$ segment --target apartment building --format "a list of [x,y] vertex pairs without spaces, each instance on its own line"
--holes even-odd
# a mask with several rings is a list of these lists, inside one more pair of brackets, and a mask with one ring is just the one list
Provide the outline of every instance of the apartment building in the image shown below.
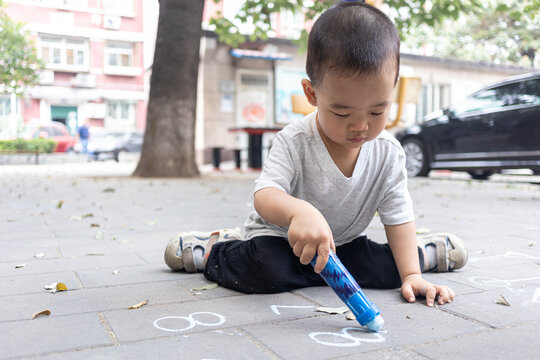
[[25,23],[25,29],[31,33],[39,56],[45,64],[39,83],[17,99],[12,107],[13,96],[0,99],[0,108],[4,112],[15,109],[18,119],[26,124],[56,121],[64,123],[72,134],[85,119],[89,119],[91,125],[124,130],[145,127],[147,99],[144,88],[143,40],[143,0],[5,0],[7,14],[13,19]]

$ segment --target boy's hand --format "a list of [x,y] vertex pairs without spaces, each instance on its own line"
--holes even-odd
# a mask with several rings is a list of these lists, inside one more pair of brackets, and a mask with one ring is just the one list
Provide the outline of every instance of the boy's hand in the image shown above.
[[328,261],[330,248],[335,252],[335,246],[330,227],[320,212],[313,207],[297,214],[292,217],[289,225],[288,236],[289,243],[293,250],[294,254],[300,258],[300,262],[305,265],[309,264],[317,253],[318,257],[314,268],[316,273],[320,273],[323,269]]
[[441,305],[454,301],[455,293],[452,289],[446,286],[435,285],[427,281],[419,274],[413,274],[408,276],[403,280],[401,290],[403,295],[407,301],[411,303],[415,301],[415,296],[425,296],[427,306],[433,307],[434,302],[438,296],[438,304]]

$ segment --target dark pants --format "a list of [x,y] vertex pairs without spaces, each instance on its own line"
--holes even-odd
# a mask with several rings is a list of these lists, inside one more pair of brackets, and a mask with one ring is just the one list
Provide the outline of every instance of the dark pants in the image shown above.
[[[315,273],[311,265],[302,265],[294,254],[287,240],[279,237],[267,236],[260,236],[247,241],[235,241],[221,242],[213,245],[206,266],[204,274],[206,278],[217,283],[221,286],[245,293],[279,293],[305,287],[326,285],[323,279]],[[370,240],[366,236],[362,236],[344,245],[337,247],[336,252],[341,261],[361,287],[385,289],[401,287],[401,280],[392,254],[388,244],[379,244]],[[422,252],[419,247],[420,265],[422,269],[424,261]]]

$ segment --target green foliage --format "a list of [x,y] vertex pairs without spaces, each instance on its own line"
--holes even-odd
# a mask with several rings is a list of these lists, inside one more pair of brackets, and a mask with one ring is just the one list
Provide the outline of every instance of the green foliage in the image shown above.
[[55,150],[56,143],[54,140],[48,139],[34,139],[28,140],[22,139],[8,140],[4,140],[0,141],[0,153],[51,153]]
[[427,46],[431,48],[430,52],[442,56],[449,56],[467,60],[484,61],[505,64],[516,64],[536,67],[540,66],[540,59],[537,55],[540,44],[540,19],[537,15],[540,8],[540,0],[490,0],[484,2],[476,14],[465,16],[456,21],[447,21],[441,26],[434,30],[424,26],[418,27],[406,41],[405,45],[413,51]]
[[43,67],[42,62],[38,59],[36,50],[32,41],[29,37],[23,30],[23,24],[12,20],[8,17],[4,10],[4,6],[1,0],[0,1],[0,92],[10,93],[11,92],[21,92],[25,86],[29,86],[37,83],[39,76],[38,71]]
[[[272,14],[284,11],[290,11],[294,13],[300,12],[304,14],[306,22],[313,20],[322,12],[334,4],[336,0],[305,1],[301,0],[279,0],[275,1],[247,0],[233,21],[221,18],[210,20],[220,40],[232,46],[236,46],[247,38],[241,35],[236,23],[252,24],[254,30],[248,39],[253,40],[257,38],[265,39],[272,25]],[[382,9],[394,22],[402,37],[407,37],[410,32],[422,23],[432,27],[440,24],[446,19],[456,19],[463,14],[473,12],[481,6],[481,0],[385,0]],[[299,44],[305,44],[308,34],[305,29],[298,40]]]

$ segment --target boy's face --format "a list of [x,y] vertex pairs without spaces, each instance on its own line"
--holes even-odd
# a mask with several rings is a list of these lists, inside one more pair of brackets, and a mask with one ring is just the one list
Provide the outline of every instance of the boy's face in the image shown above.
[[333,75],[329,72],[315,89],[306,78],[302,82],[308,101],[313,105],[318,107],[318,129],[329,151],[358,151],[364,143],[374,139],[383,131],[387,122],[392,101],[395,82],[395,67],[389,66],[383,66],[380,74],[364,75],[359,75],[347,77]]

